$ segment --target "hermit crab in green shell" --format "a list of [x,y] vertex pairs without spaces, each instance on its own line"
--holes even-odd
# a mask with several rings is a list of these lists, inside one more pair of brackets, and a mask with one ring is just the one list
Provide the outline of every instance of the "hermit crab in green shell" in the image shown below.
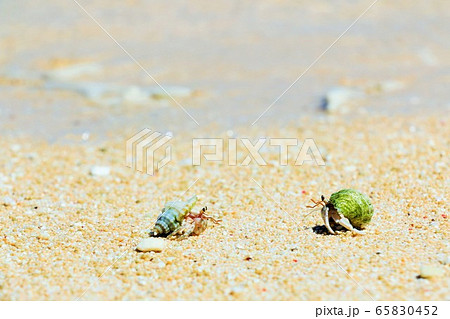
[[[331,234],[336,234],[330,225],[330,219],[336,223],[356,234],[365,234],[362,230],[371,220],[374,210],[369,198],[367,196],[356,190],[350,189],[343,189],[331,195],[329,200],[327,201],[323,195],[319,201],[312,200],[315,205],[306,207],[311,208],[315,208],[318,206],[321,211],[321,215],[326,227]],[[317,210],[315,209],[311,213]]]
[[215,223],[219,223],[221,219],[216,219],[206,214],[207,207],[202,209],[197,213],[191,211],[194,207],[197,201],[197,197],[195,195],[186,201],[171,201],[166,203],[161,213],[158,217],[153,228],[148,234],[152,237],[166,237],[170,238],[177,237],[184,238],[191,235],[199,235],[207,228],[208,220],[210,220]]

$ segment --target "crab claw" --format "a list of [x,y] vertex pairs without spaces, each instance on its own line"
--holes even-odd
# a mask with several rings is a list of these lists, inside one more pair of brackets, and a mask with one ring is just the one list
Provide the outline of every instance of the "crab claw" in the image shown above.
[[321,211],[321,214],[325,225],[329,232],[334,235],[336,234],[331,227],[329,221],[329,210],[327,206],[324,206]]

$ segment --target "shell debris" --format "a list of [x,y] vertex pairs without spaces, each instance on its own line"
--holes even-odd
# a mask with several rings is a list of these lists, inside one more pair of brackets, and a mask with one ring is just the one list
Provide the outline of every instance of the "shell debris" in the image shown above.
[[420,273],[419,278],[428,279],[430,279],[434,277],[442,277],[444,274],[444,272],[442,268],[436,266],[430,265],[422,265],[420,268]]
[[136,250],[140,251],[141,252],[151,252],[149,251],[159,252],[163,251],[165,247],[165,242],[163,239],[159,238],[155,238],[151,237],[152,238],[147,238],[143,240],[137,245]]
[[110,175],[110,167],[106,166],[92,166],[90,170],[90,175],[95,176],[106,176]]

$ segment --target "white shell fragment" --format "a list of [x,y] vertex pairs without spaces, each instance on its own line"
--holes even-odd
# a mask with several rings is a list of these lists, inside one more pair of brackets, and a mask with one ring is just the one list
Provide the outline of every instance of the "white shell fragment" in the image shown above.
[[46,240],[50,239],[50,236],[47,232],[43,231],[37,236],[37,238],[42,240]]
[[102,66],[96,63],[79,63],[60,68],[44,73],[43,76],[44,78],[62,80],[66,80],[75,78],[86,75],[90,75],[100,73],[102,70]]
[[6,196],[5,195],[1,201],[1,203],[5,206],[15,206],[16,204],[16,202],[12,197]]
[[106,166],[92,166],[90,170],[90,174],[94,176],[106,176],[110,174],[110,167]]
[[192,96],[195,92],[193,89],[180,86],[165,86],[164,90],[156,86],[126,86],[118,84],[112,84],[101,82],[86,82],[80,81],[76,82],[58,81],[48,81],[44,84],[46,89],[71,91],[79,94],[98,103],[111,105],[123,103],[142,104],[147,103],[153,99],[160,99],[183,98]]
[[348,111],[349,107],[351,107],[358,103],[358,101],[364,97],[364,93],[360,90],[351,88],[343,87],[334,87],[329,90],[326,94],[322,102],[322,110],[332,113],[344,113]]
[[143,240],[137,245],[136,250],[143,252],[150,252],[148,251],[161,252],[165,247],[165,242],[163,239],[159,238],[147,238]]
[[448,255],[443,254],[438,256],[438,260],[441,264],[445,265],[449,265],[450,263],[450,256]]
[[429,265],[422,265],[420,269],[420,278],[423,278],[428,279],[434,277],[440,277],[444,275],[443,269],[440,268],[435,266]]

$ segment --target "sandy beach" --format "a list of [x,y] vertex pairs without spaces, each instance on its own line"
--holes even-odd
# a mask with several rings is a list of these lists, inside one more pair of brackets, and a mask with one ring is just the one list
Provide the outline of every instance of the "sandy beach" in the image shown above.
[[[71,1],[27,2],[26,8],[11,0],[0,3],[0,81],[0,300],[450,300],[449,190],[450,116],[448,36],[449,22],[447,1],[419,1],[412,7],[408,1],[378,2],[316,63],[312,64],[371,3],[366,1],[340,1],[335,6],[326,1],[268,1],[256,3],[249,1],[166,1],[80,2],[86,12]],[[198,166],[192,166],[193,138],[220,138],[224,140],[246,138],[254,142],[260,137],[314,139],[326,165],[294,165],[298,148],[290,148],[288,165],[280,165],[279,149],[265,145],[260,152],[267,165],[240,165],[249,153],[238,143],[238,165],[229,165],[227,161],[204,161]],[[194,211],[208,205],[208,211],[222,219],[220,225],[211,224],[201,235],[179,240],[167,240],[162,252],[138,252],[136,247],[147,235],[166,202],[196,195],[199,199]],[[318,211],[308,216],[310,201],[345,188],[354,188],[370,196],[375,212],[364,236],[356,236],[347,230],[329,236]],[[152,176],[126,166],[126,141],[144,128],[170,135],[171,161]],[[124,47],[125,52],[93,21],[92,16]],[[309,66],[309,70],[280,99],[273,103]],[[152,79],[167,89],[170,99]],[[322,108],[328,93],[328,111]]]

